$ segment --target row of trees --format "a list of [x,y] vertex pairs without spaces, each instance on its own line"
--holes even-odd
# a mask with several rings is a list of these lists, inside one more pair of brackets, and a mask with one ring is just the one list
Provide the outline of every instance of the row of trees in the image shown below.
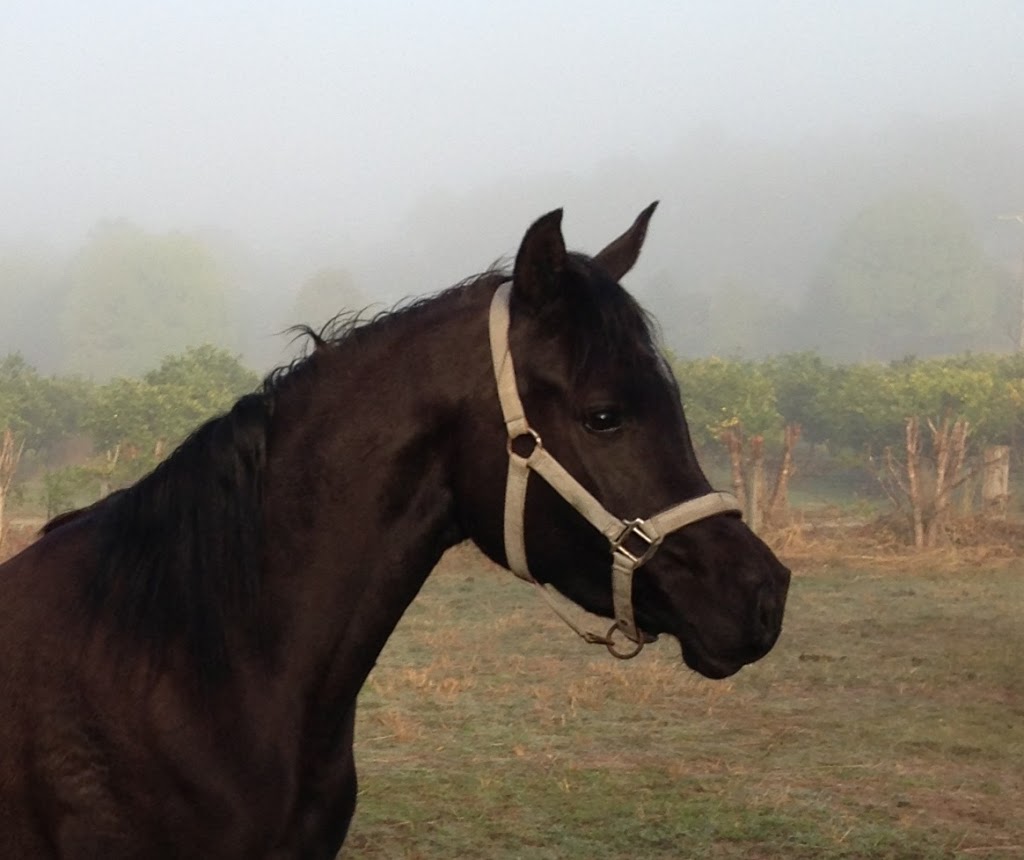
[[[747,496],[748,516],[757,524],[786,517],[788,480],[813,455],[822,467],[862,470],[905,511],[921,544],[937,541],[950,496],[973,467],[983,464],[985,451],[998,450],[1001,463],[1024,442],[1024,355],[965,355],[953,358],[858,364],[831,362],[814,353],[796,353],[761,361],[726,359],[673,360],[694,440],[705,459],[718,459],[730,468],[737,493]],[[206,345],[166,357],[156,369],[137,377],[119,377],[99,384],[77,376],[43,376],[16,354],[0,360],[0,499],[20,481],[41,478],[48,513],[88,500],[145,472],[197,425],[258,385],[258,379],[232,352]]]
[[[787,487],[796,467],[796,454],[816,454],[831,467],[853,467],[870,477],[905,516],[916,546],[933,546],[941,540],[951,512],[950,500],[974,475],[985,476],[983,496],[1000,512],[1008,502],[1010,452],[1020,453],[1024,429],[1024,355],[965,355],[953,358],[845,365],[831,362],[814,353],[800,353],[759,361],[708,359],[674,362],[695,440],[707,455],[726,455],[737,494],[744,496],[748,517],[756,526],[765,521],[781,522],[787,514]],[[767,463],[774,467],[771,482],[766,475]]]
[[673,360],[692,431],[699,445],[717,445],[723,429],[738,423],[750,434],[763,435],[766,440],[780,440],[786,424],[800,424],[805,443],[827,446],[831,452],[878,450],[902,443],[905,418],[912,415],[938,417],[951,412],[971,421],[973,438],[979,443],[1016,445],[1024,439],[1024,354],[971,354],[939,359],[904,359],[896,362],[847,364],[828,360],[815,353],[796,353],[759,361],[721,358]]

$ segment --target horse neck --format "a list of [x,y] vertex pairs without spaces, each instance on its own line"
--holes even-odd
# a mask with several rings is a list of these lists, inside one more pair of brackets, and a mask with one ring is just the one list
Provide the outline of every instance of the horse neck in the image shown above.
[[285,671],[297,685],[331,690],[331,708],[353,700],[386,640],[445,549],[463,539],[456,517],[450,480],[458,418],[472,398],[494,397],[487,348],[486,293],[464,289],[361,331],[313,356],[310,379],[288,387],[276,400],[268,450],[265,533],[267,556],[265,589],[268,611],[279,625]]

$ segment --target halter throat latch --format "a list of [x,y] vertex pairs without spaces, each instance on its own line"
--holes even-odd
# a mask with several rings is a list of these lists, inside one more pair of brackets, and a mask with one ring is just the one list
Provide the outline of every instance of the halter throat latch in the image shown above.
[[[632,588],[634,573],[656,553],[666,535],[693,522],[722,513],[738,513],[740,509],[734,495],[714,492],[680,503],[647,519],[624,519],[614,516],[547,451],[540,436],[528,423],[518,391],[508,337],[510,321],[509,306],[511,283],[498,286],[491,303],[489,318],[490,343],[497,390],[507,434],[508,472],[506,484],[504,515],[504,546],[508,567],[519,577],[537,586],[553,610],[587,642],[605,645],[616,658],[628,659],[639,654],[646,642],[654,638],[637,628],[633,611]],[[571,617],[566,605],[574,607],[576,613],[594,617],[553,589],[540,584],[529,571],[526,558],[524,519],[528,483],[531,471],[542,478],[589,523],[606,537],[610,546],[613,608],[615,620],[608,632],[603,634],[589,630]],[[620,650],[617,633],[629,640],[633,645]]]

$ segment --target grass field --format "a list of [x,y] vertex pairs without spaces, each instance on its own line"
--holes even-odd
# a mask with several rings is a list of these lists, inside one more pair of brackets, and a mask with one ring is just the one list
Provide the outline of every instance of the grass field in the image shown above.
[[342,858],[750,858],[1024,858],[1024,562],[1000,569],[899,572],[817,565],[796,568],[783,638],[768,658],[726,681],[708,682],[683,668],[675,641],[659,642],[629,664],[614,660],[601,649],[583,644],[522,584],[460,547],[432,577],[386,648],[360,699],[357,746],[361,783],[359,808]]

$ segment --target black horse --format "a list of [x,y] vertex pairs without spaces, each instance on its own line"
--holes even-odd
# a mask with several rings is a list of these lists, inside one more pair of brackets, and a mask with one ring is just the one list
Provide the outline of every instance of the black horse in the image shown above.
[[736,515],[729,498],[712,492],[694,457],[675,382],[655,346],[645,313],[618,284],[639,254],[653,206],[596,258],[565,252],[558,211],[537,220],[523,239],[511,274],[494,270],[364,325],[344,327],[320,339],[308,356],[271,375],[261,389],[194,432],[167,460],[135,485],[50,524],[41,539],[0,568],[0,858],[333,858],[343,841],[357,800],[353,737],[356,697],[386,640],[446,547],[470,538],[495,561],[556,589],[586,610],[616,620],[609,634],[592,637],[620,653],[664,632],[679,639],[686,664],[708,677],[722,678],[768,653],[779,634],[790,574]]

